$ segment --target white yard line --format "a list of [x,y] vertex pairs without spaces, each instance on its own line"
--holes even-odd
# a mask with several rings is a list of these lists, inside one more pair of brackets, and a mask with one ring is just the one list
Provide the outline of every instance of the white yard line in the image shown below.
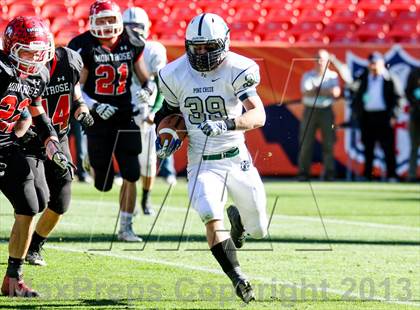
[[[346,225],[353,226],[358,226],[366,228],[392,229],[398,230],[402,230],[420,232],[420,227],[415,227],[391,224],[384,224],[368,222],[358,221],[352,221],[336,219],[327,218],[323,218],[324,222],[328,224]],[[280,215],[274,214],[272,218],[286,220],[290,219],[300,221],[313,222],[317,222],[322,223],[318,217],[306,216],[298,216]],[[103,204],[111,206],[116,206],[116,203],[107,201],[98,201],[94,202],[89,200],[85,200],[73,199],[72,202],[73,203],[97,206],[99,204]],[[186,209],[169,206],[165,206],[164,209],[180,213],[186,213]],[[159,208],[159,206],[155,206],[155,208]]]
[[[400,225],[390,224],[384,224],[368,222],[358,221],[338,220],[340,219],[323,218],[325,223],[345,225],[349,225],[367,227],[371,228],[392,229],[415,231],[420,232],[420,228]],[[304,221],[317,222],[321,223],[319,218],[315,217],[305,216],[299,216],[277,215],[273,215],[274,218],[281,218],[286,220],[289,219]]]
[[[364,192],[369,193],[373,191],[379,191],[383,190],[385,191],[389,190],[402,192],[411,191],[417,191],[420,197],[420,192],[419,185],[412,184],[400,185],[395,185],[387,183],[382,184],[376,184],[360,183],[356,184],[344,183],[326,184],[328,183],[315,182],[310,183],[314,189],[318,191],[345,190],[351,190],[360,191]],[[265,187],[274,188],[280,191],[285,190],[298,190],[303,191],[307,185],[309,188],[309,183],[290,184],[282,184],[281,182],[275,183],[266,182]]]
[[[225,275],[221,270],[208,268],[199,266],[195,266],[158,259],[154,259],[117,254],[109,252],[96,252],[89,252],[89,254],[94,255],[117,258],[122,259],[163,265],[178,268],[203,272],[220,275]],[[286,281],[281,281],[271,278],[254,275],[250,275],[249,278],[257,280],[266,284],[272,284],[292,286],[300,289],[304,288],[301,285]],[[420,304],[415,302],[392,300],[388,300],[379,296],[374,296],[370,299],[373,301],[379,301],[394,304],[408,305],[420,307]],[[359,295],[354,293],[350,294],[346,291],[327,287],[325,291],[331,294],[335,294],[341,296],[347,296],[355,298],[356,300],[361,299]],[[86,251],[70,248],[58,246],[46,245],[45,247],[61,251],[84,254],[88,253]],[[316,287],[317,291],[321,291],[322,287]]]

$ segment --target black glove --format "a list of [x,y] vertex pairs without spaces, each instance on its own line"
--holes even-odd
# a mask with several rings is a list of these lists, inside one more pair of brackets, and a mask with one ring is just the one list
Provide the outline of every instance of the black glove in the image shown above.
[[94,120],[93,116],[89,113],[85,112],[83,112],[78,115],[77,119],[84,129],[85,128],[92,126],[94,124]]
[[48,159],[55,163],[56,167],[55,166],[56,175],[60,178],[64,176],[68,173],[70,173],[73,180],[73,175],[74,175],[73,171],[77,169],[74,164],[70,161],[62,151],[60,143],[56,140],[50,139],[46,146],[46,152]]
[[77,171],[77,169],[75,165],[70,161],[69,160],[65,169],[61,169],[58,165],[54,167],[54,172],[58,180],[64,177],[69,173],[71,177],[72,181],[74,179],[75,171]]
[[47,142],[46,148],[46,152],[48,159],[54,162],[57,166],[63,170],[67,169],[69,162],[67,158],[63,152],[60,144],[58,141],[51,139]]

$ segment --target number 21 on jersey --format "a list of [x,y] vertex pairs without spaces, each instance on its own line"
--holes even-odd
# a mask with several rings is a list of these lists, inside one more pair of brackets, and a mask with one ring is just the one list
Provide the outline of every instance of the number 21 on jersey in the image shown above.
[[97,67],[95,71],[95,75],[99,77],[96,81],[95,93],[101,95],[120,95],[126,93],[126,86],[128,74],[128,67],[127,63],[122,63],[117,70],[112,66],[108,64],[102,64]]

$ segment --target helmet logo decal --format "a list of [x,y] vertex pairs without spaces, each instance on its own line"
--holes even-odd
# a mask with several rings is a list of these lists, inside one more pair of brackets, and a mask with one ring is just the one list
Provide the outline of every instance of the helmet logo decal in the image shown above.
[[245,75],[245,80],[244,87],[250,87],[259,82],[259,77],[256,76],[252,73],[247,73],[249,74]]
[[7,28],[5,32],[5,35],[9,37],[12,35],[13,31],[12,27],[11,26],[7,27]]

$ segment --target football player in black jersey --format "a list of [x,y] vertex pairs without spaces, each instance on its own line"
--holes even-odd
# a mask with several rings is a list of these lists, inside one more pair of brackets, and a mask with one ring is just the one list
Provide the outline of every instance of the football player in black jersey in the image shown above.
[[30,124],[31,118],[37,129],[41,140],[46,148],[46,155],[51,160],[63,171],[68,170],[68,161],[61,149],[56,133],[42,107],[40,97],[49,79],[48,71],[44,65],[54,54],[54,42],[45,23],[35,17],[15,17],[6,27],[3,38],[4,50],[0,52],[0,176],[0,189],[14,207],[15,219],[9,242],[9,255],[7,271],[2,284],[1,293],[8,296],[35,297],[39,294],[24,283],[22,275],[22,264],[30,242],[33,217],[39,210],[39,204],[34,184],[34,176],[21,150],[16,144],[17,138],[23,136]]
[[136,200],[136,182],[140,176],[140,170],[138,156],[141,151],[140,132],[138,126],[134,123],[131,102],[130,86],[133,72],[137,75],[143,87],[142,94],[149,97],[152,93],[148,81],[149,77],[144,62],[141,58],[145,42],[132,37],[124,30],[121,12],[118,6],[110,0],[98,0],[90,7],[90,30],[72,39],[68,46],[79,52],[84,64],[81,75],[80,82],[83,86],[85,102],[91,107],[95,123],[92,127],[87,129],[88,145],[88,155],[93,172],[96,188],[101,191],[109,191],[112,187],[114,176],[114,170],[112,164],[112,156],[113,152],[118,163],[123,182],[120,192],[120,207],[121,213],[118,239],[124,241],[143,241],[132,231],[132,216]]
[[[45,151],[40,140],[34,137],[38,132],[35,127],[32,132],[27,133],[22,140],[29,136],[32,140],[22,143],[27,158],[35,177],[35,185],[40,203],[40,209],[47,206],[37,224],[25,259],[29,264],[42,266],[46,265],[40,253],[42,247],[48,236],[57,224],[61,217],[69,209],[71,194],[72,170],[68,170],[63,173],[54,164],[46,160]],[[80,55],[72,50],[64,47],[60,47],[55,50],[54,58],[46,65],[50,72],[50,81],[42,96],[42,104],[56,131],[62,148],[69,162],[71,162],[71,158],[67,135],[69,128],[69,121],[71,114],[86,128],[93,125],[94,121],[87,106],[83,101],[79,82],[80,74],[83,64]]]

